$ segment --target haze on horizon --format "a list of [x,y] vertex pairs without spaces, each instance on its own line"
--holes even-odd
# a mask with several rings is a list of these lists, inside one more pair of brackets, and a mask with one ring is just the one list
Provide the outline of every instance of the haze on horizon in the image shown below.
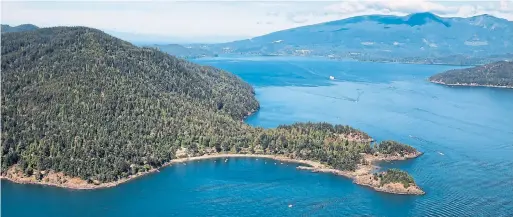
[[183,1],[162,2],[156,1],[137,2],[133,1],[113,2],[94,1],[88,2],[74,2],[56,1],[52,2],[38,1],[34,2],[14,1],[1,1],[1,24],[17,25],[28,23],[42,27],[61,26],[86,26],[100,29],[127,40],[136,41],[140,40],[185,43],[201,42],[210,43],[230,41],[258,36],[285,29],[342,19],[354,16],[373,14],[404,15],[419,12],[431,12],[443,17],[468,17],[483,14],[491,15],[513,21],[513,0],[487,1],[447,1],[413,0],[394,0],[390,1],[368,0],[366,1],[281,1],[277,2],[263,1]]

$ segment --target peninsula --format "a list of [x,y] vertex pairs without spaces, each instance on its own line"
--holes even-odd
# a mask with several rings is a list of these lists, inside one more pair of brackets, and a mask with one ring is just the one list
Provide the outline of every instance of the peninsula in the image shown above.
[[513,88],[513,62],[509,61],[500,61],[484,65],[462,69],[455,69],[444,72],[430,77],[429,81],[434,83],[446,85],[451,86],[481,86],[488,87],[509,88]]
[[374,175],[372,164],[378,160],[400,160],[420,155],[413,147],[393,141],[382,141],[376,144],[368,134],[349,126],[320,123],[298,123],[270,129],[252,127],[239,121],[259,108],[253,88],[235,75],[212,67],[202,66],[174,57],[153,48],[140,48],[95,29],[83,27],[54,27],[21,32],[2,33],[2,74],[2,177],[15,182],[53,185],[66,188],[85,189],[111,187],[177,162],[214,157],[259,156],[304,163],[310,170],[332,172],[352,178],[356,182],[384,192],[407,194],[420,194],[421,190],[405,172],[388,171]]
[[[178,163],[184,163],[190,161],[194,161],[219,158],[225,159],[225,163],[230,158],[241,157],[262,158],[266,158],[284,162],[297,163],[306,165],[308,166],[298,166],[297,169],[308,170],[314,172],[330,173],[346,177],[352,179],[356,184],[368,186],[378,191],[395,194],[410,194],[421,195],[425,193],[415,183],[413,179],[405,172],[394,169],[379,173],[372,173],[378,167],[373,164],[380,161],[391,161],[411,159],[419,156],[423,153],[415,152],[405,156],[376,154],[377,155],[362,154],[366,163],[357,165],[358,169],[354,171],[347,171],[335,169],[322,163],[316,161],[295,159],[285,156],[277,155],[253,154],[238,154],[226,153],[206,154],[202,156],[178,158],[162,165],[161,167],[171,166]],[[22,184],[37,184],[81,190],[113,187],[144,175],[156,172],[160,172],[159,168],[153,168],[113,182],[101,183],[97,181],[84,180],[76,177],[69,177],[61,172],[49,171],[40,171],[40,174],[33,174],[29,176],[23,173],[17,165],[11,167],[0,178],[6,179],[10,181]],[[407,178],[391,179],[385,180],[387,175],[393,172],[402,174]]]

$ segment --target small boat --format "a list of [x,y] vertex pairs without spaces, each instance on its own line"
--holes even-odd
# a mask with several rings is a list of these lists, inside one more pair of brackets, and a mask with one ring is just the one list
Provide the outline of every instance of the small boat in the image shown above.
[[291,204],[289,204],[288,207],[291,208],[294,206]]
[[329,76],[330,80],[335,80],[335,77],[333,76]]
[[444,154],[445,153],[439,152],[438,153],[443,156]]
[[225,159],[225,162],[229,161],[227,160],[229,159]]

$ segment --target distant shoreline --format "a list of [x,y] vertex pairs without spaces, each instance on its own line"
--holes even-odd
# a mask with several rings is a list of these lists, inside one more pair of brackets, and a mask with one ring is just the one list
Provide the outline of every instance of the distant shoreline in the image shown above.
[[[424,62],[406,61],[402,61],[380,60],[364,60],[356,58],[344,57],[331,57],[319,55],[282,55],[278,54],[274,55],[258,54],[235,54],[223,56],[222,54],[217,57],[255,57],[267,57],[271,58],[276,57],[286,57],[309,58],[316,58],[328,60],[343,61],[363,62],[374,63],[385,63],[415,65],[433,65],[442,66],[465,67],[472,67],[481,65],[483,64],[467,64],[445,63],[428,63]],[[196,59],[207,58],[213,58],[211,57],[201,57]]]
[[[409,188],[399,187],[391,187],[386,185],[382,186],[377,185],[369,181],[372,177],[372,172],[379,167],[373,165],[377,162],[384,161],[404,160],[420,156],[422,153],[418,152],[404,157],[394,156],[377,156],[365,154],[364,159],[370,164],[366,165],[359,164],[357,170],[353,171],[344,171],[331,168],[319,162],[308,160],[293,159],[285,156],[256,154],[214,154],[192,157],[174,159],[158,168],[154,168],[113,182],[101,183],[93,184],[79,178],[73,178],[60,173],[49,172],[42,181],[36,180],[34,176],[27,177],[15,171],[15,166],[11,167],[5,175],[0,176],[0,179],[4,179],[21,184],[35,184],[79,190],[89,190],[114,187],[121,184],[145,175],[156,172],[160,172],[159,169],[179,163],[184,163],[192,161],[223,158],[227,161],[231,158],[261,158],[272,159],[276,161],[303,164],[309,166],[298,166],[297,169],[308,170],[314,172],[330,173],[346,177],[352,179],[357,184],[370,187],[377,191],[395,194],[408,194],[421,195],[425,193],[417,186],[410,186]],[[61,183],[56,180],[67,180]],[[51,178],[45,181],[46,177]]]
[[449,86],[457,86],[474,87],[485,87],[498,88],[513,89],[513,86],[506,86],[488,85],[483,85],[472,83],[463,83],[449,84],[441,81],[431,80],[427,80],[432,83],[444,85]]

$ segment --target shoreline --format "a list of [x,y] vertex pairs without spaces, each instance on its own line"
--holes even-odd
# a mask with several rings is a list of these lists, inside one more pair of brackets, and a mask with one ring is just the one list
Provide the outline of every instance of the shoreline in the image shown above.
[[75,178],[64,175],[62,172],[57,173],[49,172],[47,176],[57,176],[64,180],[69,180],[64,183],[55,183],[54,180],[48,181],[44,181],[44,177],[41,181],[36,180],[33,175],[29,177],[25,176],[17,176],[13,170],[16,170],[15,166],[8,169],[6,175],[0,175],[0,179],[4,179],[19,184],[28,184],[43,185],[63,188],[77,190],[89,190],[114,187],[124,183],[155,172],[161,172],[158,170],[179,163],[183,163],[193,161],[222,158],[265,158],[285,162],[304,164],[314,167],[325,167],[322,164],[314,161],[294,159],[282,156],[255,154],[233,154],[226,153],[222,154],[209,154],[201,156],[178,158],[165,163],[161,166],[157,168],[153,168],[147,171],[138,173],[116,181],[97,184],[91,183],[87,183],[87,181],[79,178]]
[[[116,181],[104,183],[89,183],[85,180],[78,178],[69,177],[60,172],[58,173],[50,172],[40,181],[36,180],[34,176],[27,177],[16,172],[16,166],[10,167],[5,175],[1,175],[0,179],[5,179],[12,182],[20,184],[32,184],[50,186],[70,189],[75,190],[90,190],[114,187],[124,183],[152,173],[161,172],[158,170],[179,163],[202,160],[222,158],[264,158],[284,162],[302,164],[308,166],[297,166],[296,169],[301,170],[307,170],[313,172],[329,173],[352,179],[353,183],[369,187],[377,191],[395,194],[408,194],[421,195],[425,193],[419,187],[415,185],[408,188],[403,188],[395,186],[391,188],[388,184],[381,186],[367,180],[371,180],[374,171],[379,168],[376,163],[384,161],[390,161],[405,160],[415,158],[421,155],[421,151],[414,154],[402,157],[394,155],[390,156],[380,155],[376,156],[368,154],[363,154],[364,159],[369,163],[367,165],[359,164],[355,171],[346,171],[334,169],[321,163],[316,161],[295,159],[284,156],[276,155],[254,154],[214,154],[199,156],[174,159],[158,168],[153,168],[147,171],[136,174]],[[58,183],[62,180],[67,180],[63,183]]]
[[471,87],[485,87],[496,88],[513,89],[513,86],[505,86],[487,85],[483,85],[470,83],[462,83],[450,84],[440,81],[432,80],[428,80],[429,82],[442,85],[451,86]]

